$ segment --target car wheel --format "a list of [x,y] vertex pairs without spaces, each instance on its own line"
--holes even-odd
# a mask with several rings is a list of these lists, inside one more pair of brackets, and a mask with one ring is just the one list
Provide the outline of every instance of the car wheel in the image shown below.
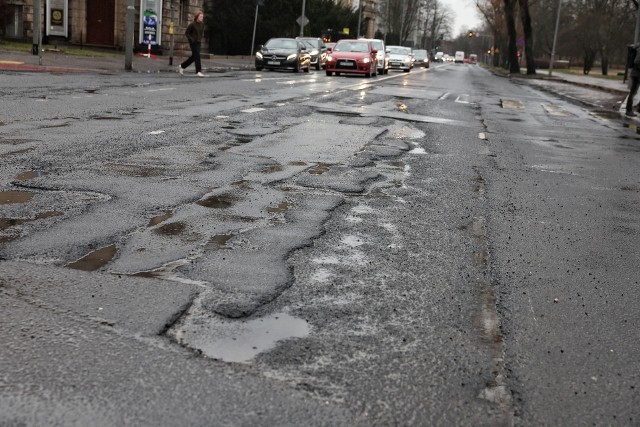
[[332,76],[333,73],[330,71],[326,71],[326,75],[328,76]]
[[304,70],[305,73],[309,73],[310,71],[310,63]]
[[256,71],[262,71],[263,69],[263,67],[256,67]]
[[384,69],[383,74],[388,74],[389,70],[389,68],[385,68],[387,69]]
[[402,71],[409,73],[407,72],[410,72],[410,68],[408,68]]
[[316,64],[315,68],[316,70],[320,70],[321,68],[321,67],[319,60]]

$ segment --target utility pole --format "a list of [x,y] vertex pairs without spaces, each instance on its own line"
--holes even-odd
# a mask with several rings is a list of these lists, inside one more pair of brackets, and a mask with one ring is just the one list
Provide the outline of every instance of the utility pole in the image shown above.
[[133,49],[134,26],[135,10],[135,0],[129,0],[127,10],[126,30],[125,41],[125,71],[132,71]]
[[170,12],[169,35],[170,42],[169,59],[169,66],[173,65],[174,42],[174,21],[173,23],[174,15],[174,4],[173,0],[171,0],[170,5]]
[[633,2],[636,8],[636,23],[634,37],[634,45],[636,45],[637,44],[640,37],[640,8],[637,0],[633,0]]
[[42,65],[42,11],[41,0],[34,0],[34,5],[33,32],[33,36],[32,55],[39,55],[39,65]]
[[357,30],[356,34],[357,32],[356,38],[360,38],[361,32],[361,26],[362,10],[362,6],[363,0],[359,0],[358,4],[359,8],[358,19]]
[[250,57],[254,54],[253,50],[255,45],[255,39],[257,24],[259,6],[262,0],[257,0],[255,1],[256,5],[255,16],[254,21],[253,34],[251,48],[249,55]]
[[552,51],[550,59],[548,76],[551,77],[552,75],[553,64],[555,53],[557,39],[557,35],[559,26],[560,14],[561,4],[562,0],[558,0],[557,14],[554,35],[553,43],[552,47]]
[[304,35],[304,27],[306,23],[305,20],[305,6],[306,0],[302,0],[302,10],[300,28],[300,36],[303,37]]

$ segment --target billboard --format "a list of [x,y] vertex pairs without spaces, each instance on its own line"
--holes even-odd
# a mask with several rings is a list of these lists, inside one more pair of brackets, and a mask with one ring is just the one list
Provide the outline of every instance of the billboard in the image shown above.
[[68,37],[68,0],[47,0],[46,5],[46,35]]
[[140,0],[140,20],[139,43],[143,44],[160,45],[161,43],[162,15],[163,0]]

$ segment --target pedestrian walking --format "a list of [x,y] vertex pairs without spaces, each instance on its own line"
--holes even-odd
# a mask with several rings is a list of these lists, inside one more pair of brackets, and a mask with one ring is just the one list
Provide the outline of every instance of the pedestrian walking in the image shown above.
[[[628,59],[629,63],[628,65],[631,70],[630,76],[631,78],[631,84],[629,93],[627,98],[626,111],[626,116],[633,117],[637,115],[633,110],[633,102],[634,98],[637,93],[640,86],[640,43],[629,47],[629,52]],[[637,108],[640,110],[640,103]]]
[[201,41],[204,34],[204,13],[200,10],[195,16],[193,22],[189,24],[185,32],[185,36],[187,37],[191,51],[191,56],[179,65],[178,71],[182,77],[184,74],[184,70],[193,63],[195,63],[196,76],[201,77],[206,77],[201,71],[201,59],[200,57]]

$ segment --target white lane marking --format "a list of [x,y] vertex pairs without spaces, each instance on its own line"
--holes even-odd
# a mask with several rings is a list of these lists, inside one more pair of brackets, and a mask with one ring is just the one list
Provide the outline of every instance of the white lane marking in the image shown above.
[[172,91],[176,89],[177,88],[162,88],[158,89],[149,89],[146,91],[151,92],[170,91]]
[[487,138],[486,139],[486,134],[482,132],[481,131],[478,135],[478,138],[482,140],[486,140]]
[[445,93],[437,99],[441,100],[444,100],[451,94],[447,92]]
[[456,103],[460,103],[469,104],[468,98],[469,100],[469,96],[468,94],[464,94],[459,96],[458,96],[455,101]]
[[147,133],[150,135],[156,135],[161,134],[166,132],[163,130],[158,130],[156,131],[151,131]]
[[246,109],[245,110],[241,110],[241,112],[248,113],[253,113],[265,110],[264,108],[256,107],[252,108]]

